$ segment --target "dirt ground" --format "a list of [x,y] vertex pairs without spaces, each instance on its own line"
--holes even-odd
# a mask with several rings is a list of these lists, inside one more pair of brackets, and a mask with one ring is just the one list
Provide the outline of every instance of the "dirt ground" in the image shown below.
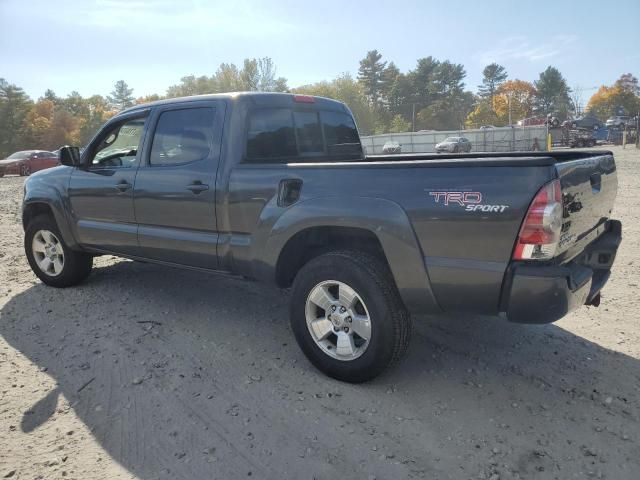
[[620,187],[614,216],[624,221],[624,240],[600,308],[585,307],[551,326],[514,325],[495,318],[450,316],[414,318],[415,331],[406,360],[376,380],[364,385],[343,384],[321,375],[302,357],[288,326],[287,294],[258,284],[102,257],[89,280],[77,288],[58,290],[43,286],[30,271],[23,254],[20,209],[23,178],[0,178],[0,479],[235,479],[239,478],[300,479],[560,479],[605,478],[615,480],[640,479],[640,214],[640,150],[615,148]]

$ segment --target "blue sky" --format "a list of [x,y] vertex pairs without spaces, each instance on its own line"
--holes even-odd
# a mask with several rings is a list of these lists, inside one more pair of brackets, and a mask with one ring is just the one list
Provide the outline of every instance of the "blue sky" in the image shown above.
[[494,60],[505,66],[511,78],[533,81],[549,64],[558,67],[571,86],[581,85],[587,98],[594,92],[588,88],[612,83],[623,73],[630,72],[640,77],[640,0],[618,0],[611,2],[589,0],[487,1],[460,0],[456,2],[396,0],[390,2],[332,1],[258,1],[228,0],[224,2],[197,0],[0,0],[0,76],[23,87],[35,99],[50,87],[60,96],[77,89],[82,95],[108,94],[116,80],[125,79],[138,95],[166,92],[166,88],[187,74],[212,74],[222,62],[242,63],[243,58],[270,56],[278,67],[278,74],[288,78],[290,87],[332,78],[343,72],[357,73],[358,62],[368,50],[378,49],[386,60],[393,60],[403,72],[413,68],[417,58],[429,56],[464,64],[467,72],[466,84],[474,91],[481,79],[481,69]]

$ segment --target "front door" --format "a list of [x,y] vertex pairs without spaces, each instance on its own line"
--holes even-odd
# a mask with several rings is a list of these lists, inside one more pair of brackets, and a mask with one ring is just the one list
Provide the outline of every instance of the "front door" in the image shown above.
[[69,188],[69,194],[73,218],[79,242],[86,246],[117,253],[134,255],[137,250],[137,226],[134,212],[133,197],[133,188],[140,159],[148,111],[127,117],[106,125],[98,136],[87,149],[83,157],[83,166],[75,169],[72,173]]
[[135,184],[134,199],[138,229],[138,238],[141,255],[153,259],[178,264],[210,269],[217,269],[217,234],[215,203],[215,183],[220,154],[220,146],[225,109],[223,101],[203,101],[173,104],[158,108],[154,114],[155,126],[146,157],[139,169]]

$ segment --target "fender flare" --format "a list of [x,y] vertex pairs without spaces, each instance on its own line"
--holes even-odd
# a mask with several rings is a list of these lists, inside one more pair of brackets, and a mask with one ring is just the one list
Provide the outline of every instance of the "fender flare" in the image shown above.
[[[78,249],[79,247],[74,234],[67,217],[65,204],[59,193],[54,188],[43,188],[42,185],[38,185],[28,190],[23,201],[22,213],[24,219],[24,213],[31,205],[40,204],[47,205],[52,211],[54,218],[66,245],[73,249]],[[25,230],[27,226],[23,220],[23,226]]]
[[401,297],[407,309],[413,313],[437,313],[442,311],[432,291],[422,252],[410,221],[402,207],[394,202],[380,198],[344,196],[331,196],[314,198],[297,203],[285,211],[274,223],[267,237],[262,250],[256,257],[259,261],[254,267],[258,277],[267,278],[273,282],[275,278],[275,270],[280,254],[289,240],[305,229],[316,227],[348,227],[368,230],[377,237],[382,247]]

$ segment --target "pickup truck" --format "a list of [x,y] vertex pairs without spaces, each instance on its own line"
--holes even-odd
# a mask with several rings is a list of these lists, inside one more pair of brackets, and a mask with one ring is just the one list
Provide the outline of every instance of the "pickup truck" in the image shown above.
[[290,94],[240,93],[171,99],[133,107],[110,119],[81,154],[75,146],[61,149],[61,166],[33,174],[25,183],[23,217],[26,256],[35,274],[47,285],[65,288],[88,278],[94,256],[108,254],[146,262],[253,279],[290,289],[290,324],[297,341],[310,362],[328,375],[344,381],[363,382],[376,376],[405,353],[411,332],[411,314],[462,312],[501,316],[513,322],[550,323],[583,305],[598,305],[621,239],[621,223],[610,218],[617,190],[616,166],[611,152],[557,152],[439,155],[407,154],[365,157],[351,112],[343,103],[324,98]]

